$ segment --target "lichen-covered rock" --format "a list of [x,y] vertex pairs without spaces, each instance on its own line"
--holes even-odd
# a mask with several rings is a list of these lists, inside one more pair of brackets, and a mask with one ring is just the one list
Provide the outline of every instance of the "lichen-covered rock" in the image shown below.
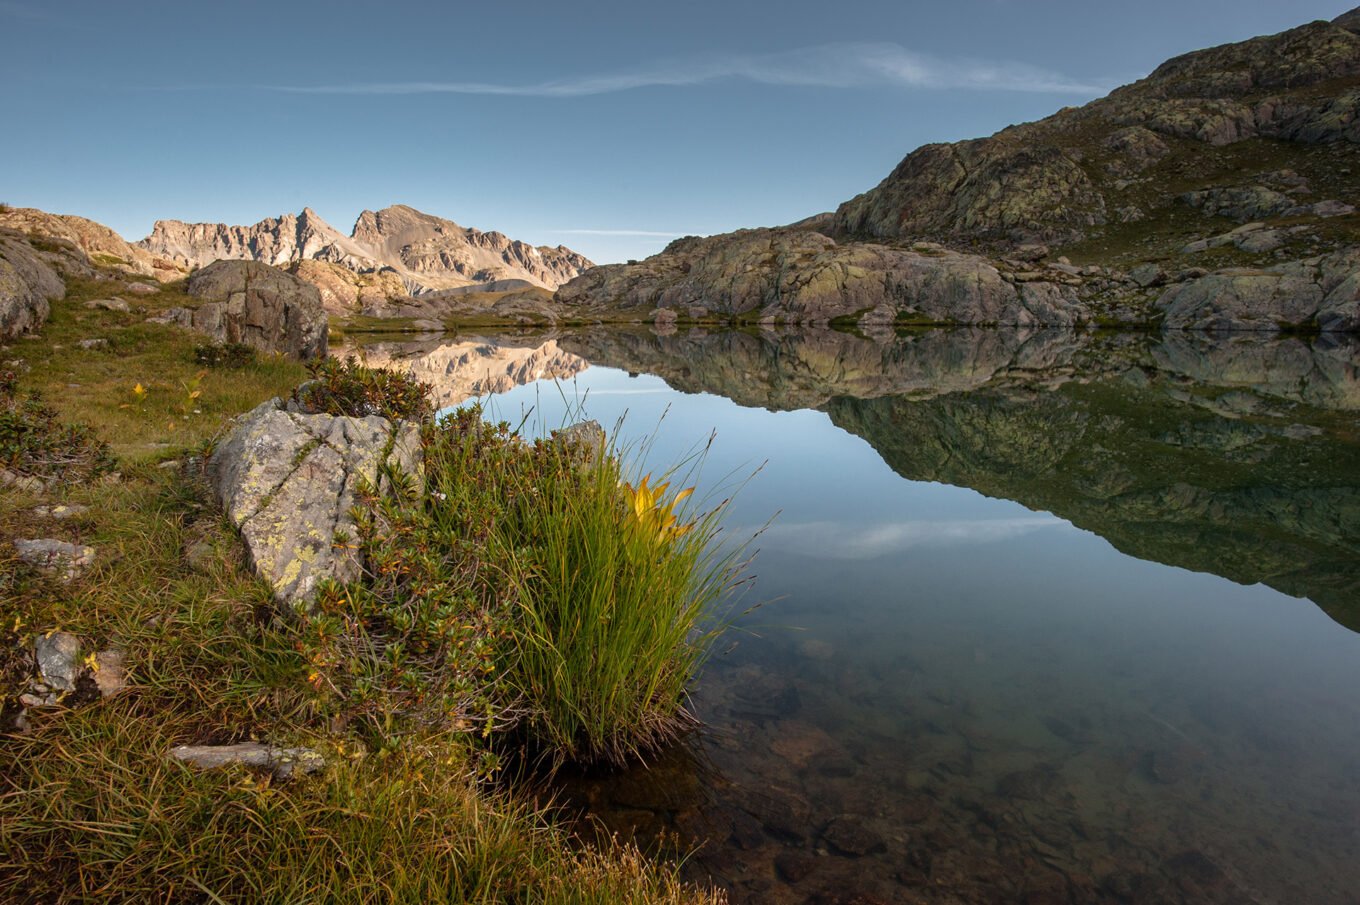
[[229,745],[195,746],[182,745],[171,750],[170,755],[172,759],[204,769],[214,769],[236,764],[269,770],[276,779],[287,780],[298,774],[310,774],[324,769],[325,761],[322,755],[309,748],[281,748],[254,742]]
[[209,458],[207,475],[231,522],[239,529],[255,571],[271,583],[277,600],[292,607],[305,607],[322,579],[354,580],[360,573],[360,563],[352,546],[336,546],[337,533],[355,538],[355,525],[351,513],[360,479],[378,482],[380,465],[387,462],[410,474],[419,474],[422,466],[418,425],[411,422],[391,422],[376,415],[362,418],[307,413],[274,398],[243,416]]
[[[1103,224],[1143,219],[1148,208],[1161,208],[1170,197],[1164,186],[1204,178],[1195,190],[1221,186],[1223,176],[1202,168],[1202,146],[1225,148],[1247,141],[1322,144],[1360,143],[1360,35],[1341,20],[1334,23],[1314,22],[1277,34],[1201,50],[1167,61],[1148,77],[1079,108],[1067,108],[1041,121],[1009,127],[987,138],[924,146],[910,153],[878,186],[842,204],[823,229],[838,237],[876,240],[933,238],[1003,244],[1039,238],[1066,241],[1089,237]],[[1125,191],[1139,181],[1152,182],[1131,196]],[[1157,173],[1168,170],[1175,179],[1157,180]],[[1285,198],[1281,211],[1298,203]],[[1261,217],[1260,206],[1245,217]]]
[[1064,238],[1106,221],[1105,200],[1071,151],[1054,145],[1032,142],[1023,135],[1002,133],[990,138],[948,145],[929,145],[910,154],[878,187],[842,205],[837,212],[835,229],[847,235],[877,238],[898,238],[963,236]]
[[1297,205],[1289,196],[1260,185],[1234,187],[1222,187],[1186,193],[1182,198],[1189,205],[1199,209],[1207,216],[1224,216],[1242,223],[1282,215]]
[[90,547],[49,538],[39,539],[16,539],[13,543],[20,560],[45,571],[53,572],[63,580],[70,580],[95,560],[95,550]]
[[50,300],[62,298],[65,294],[65,283],[28,243],[14,235],[0,234],[0,343],[37,329],[44,323],[50,312]]
[[324,357],[327,351],[328,320],[316,287],[284,271],[254,261],[219,261],[195,272],[188,282],[188,293],[206,301],[195,310],[176,309],[166,318],[212,337],[215,341],[243,343],[263,351],[278,352],[303,360]]
[[1328,332],[1353,332],[1360,329],[1360,248],[1351,248],[1322,257],[1296,261],[1264,269],[1230,268],[1172,287],[1161,296],[1155,305],[1164,312],[1164,327],[1180,329],[1275,331],[1285,327],[1306,327]]
[[81,644],[74,635],[64,632],[55,632],[39,636],[34,643],[34,651],[38,674],[37,678],[56,698],[74,691],[81,672],[79,659]]

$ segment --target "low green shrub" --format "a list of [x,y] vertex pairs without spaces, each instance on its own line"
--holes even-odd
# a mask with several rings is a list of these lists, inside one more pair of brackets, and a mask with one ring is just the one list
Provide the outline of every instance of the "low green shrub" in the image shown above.
[[394,420],[424,420],[434,413],[429,396],[432,387],[408,375],[387,369],[366,367],[352,355],[342,361],[329,358],[320,360],[308,366],[313,379],[299,387],[295,394],[299,403],[311,411],[355,417],[378,415]]
[[212,342],[196,345],[193,350],[194,360],[198,365],[209,367],[242,368],[255,362],[256,350],[247,344],[232,342],[223,343]]
[[57,479],[72,482],[93,478],[113,470],[115,463],[107,445],[88,426],[62,423],[57,412],[43,403],[38,395],[20,396],[16,390],[17,378],[13,372],[0,373],[0,467],[17,474],[44,480]]

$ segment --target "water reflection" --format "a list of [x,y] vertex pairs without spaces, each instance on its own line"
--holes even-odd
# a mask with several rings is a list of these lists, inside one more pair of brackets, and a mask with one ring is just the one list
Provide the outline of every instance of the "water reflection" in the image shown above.
[[507,338],[456,341],[431,336],[423,340],[367,343],[362,348],[365,361],[371,366],[407,371],[433,387],[433,402],[441,408],[459,405],[468,400],[499,393],[539,380],[568,380],[589,366],[586,360],[563,350],[551,339],[520,345]]
[[[568,394],[606,424],[625,408],[645,428],[669,405],[668,424],[654,447],[663,460],[718,426],[713,474],[770,462],[738,500],[734,529],[784,510],[761,544],[759,594],[783,599],[760,613],[734,651],[714,658],[695,693],[707,725],[697,756],[677,754],[621,776],[576,778],[567,792],[609,828],[652,844],[703,845],[686,869],[724,884],[737,902],[1356,902],[1360,876],[1360,634],[1360,578],[1360,354],[1352,341],[946,330],[883,340],[835,333],[595,332],[520,337],[507,344],[524,351],[551,348],[589,362]],[[561,397],[526,385],[497,397],[503,410]]]

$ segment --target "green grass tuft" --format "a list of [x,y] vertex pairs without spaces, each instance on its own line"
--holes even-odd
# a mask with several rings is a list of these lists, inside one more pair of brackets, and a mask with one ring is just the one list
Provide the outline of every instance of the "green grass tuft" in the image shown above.
[[527,442],[504,425],[488,425],[474,405],[425,430],[425,488],[400,475],[385,476],[396,493],[365,492],[356,539],[369,573],[361,582],[323,586],[307,623],[304,647],[313,666],[313,681],[335,719],[360,725],[375,740],[386,744],[415,727],[476,731],[486,738],[510,728],[550,761],[623,761],[672,741],[694,723],[686,708],[686,691],[721,626],[713,606],[738,575],[737,554],[716,544],[722,505],[698,514],[678,505],[683,497],[626,485],[620,451],[557,438]]

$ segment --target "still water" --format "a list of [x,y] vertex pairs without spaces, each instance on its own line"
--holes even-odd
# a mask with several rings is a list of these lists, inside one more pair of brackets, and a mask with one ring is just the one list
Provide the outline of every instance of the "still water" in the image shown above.
[[624,774],[571,777],[562,793],[607,831],[673,852],[697,849],[685,869],[728,888],[733,902],[1360,903],[1360,350],[1353,342],[961,331],[874,338],[833,333],[595,333],[433,339],[369,348],[370,361],[406,366],[436,384],[446,405],[480,394],[497,419],[554,427],[581,415],[618,428],[625,442],[650,437],[647,466],[662,470],[714,436],[697,483],[718,500],[738,484],[726,528],[735,539],[760,531],[753,588],[738,602],[738,627],[702,673],[693,702],[707,729],[685,746]]

